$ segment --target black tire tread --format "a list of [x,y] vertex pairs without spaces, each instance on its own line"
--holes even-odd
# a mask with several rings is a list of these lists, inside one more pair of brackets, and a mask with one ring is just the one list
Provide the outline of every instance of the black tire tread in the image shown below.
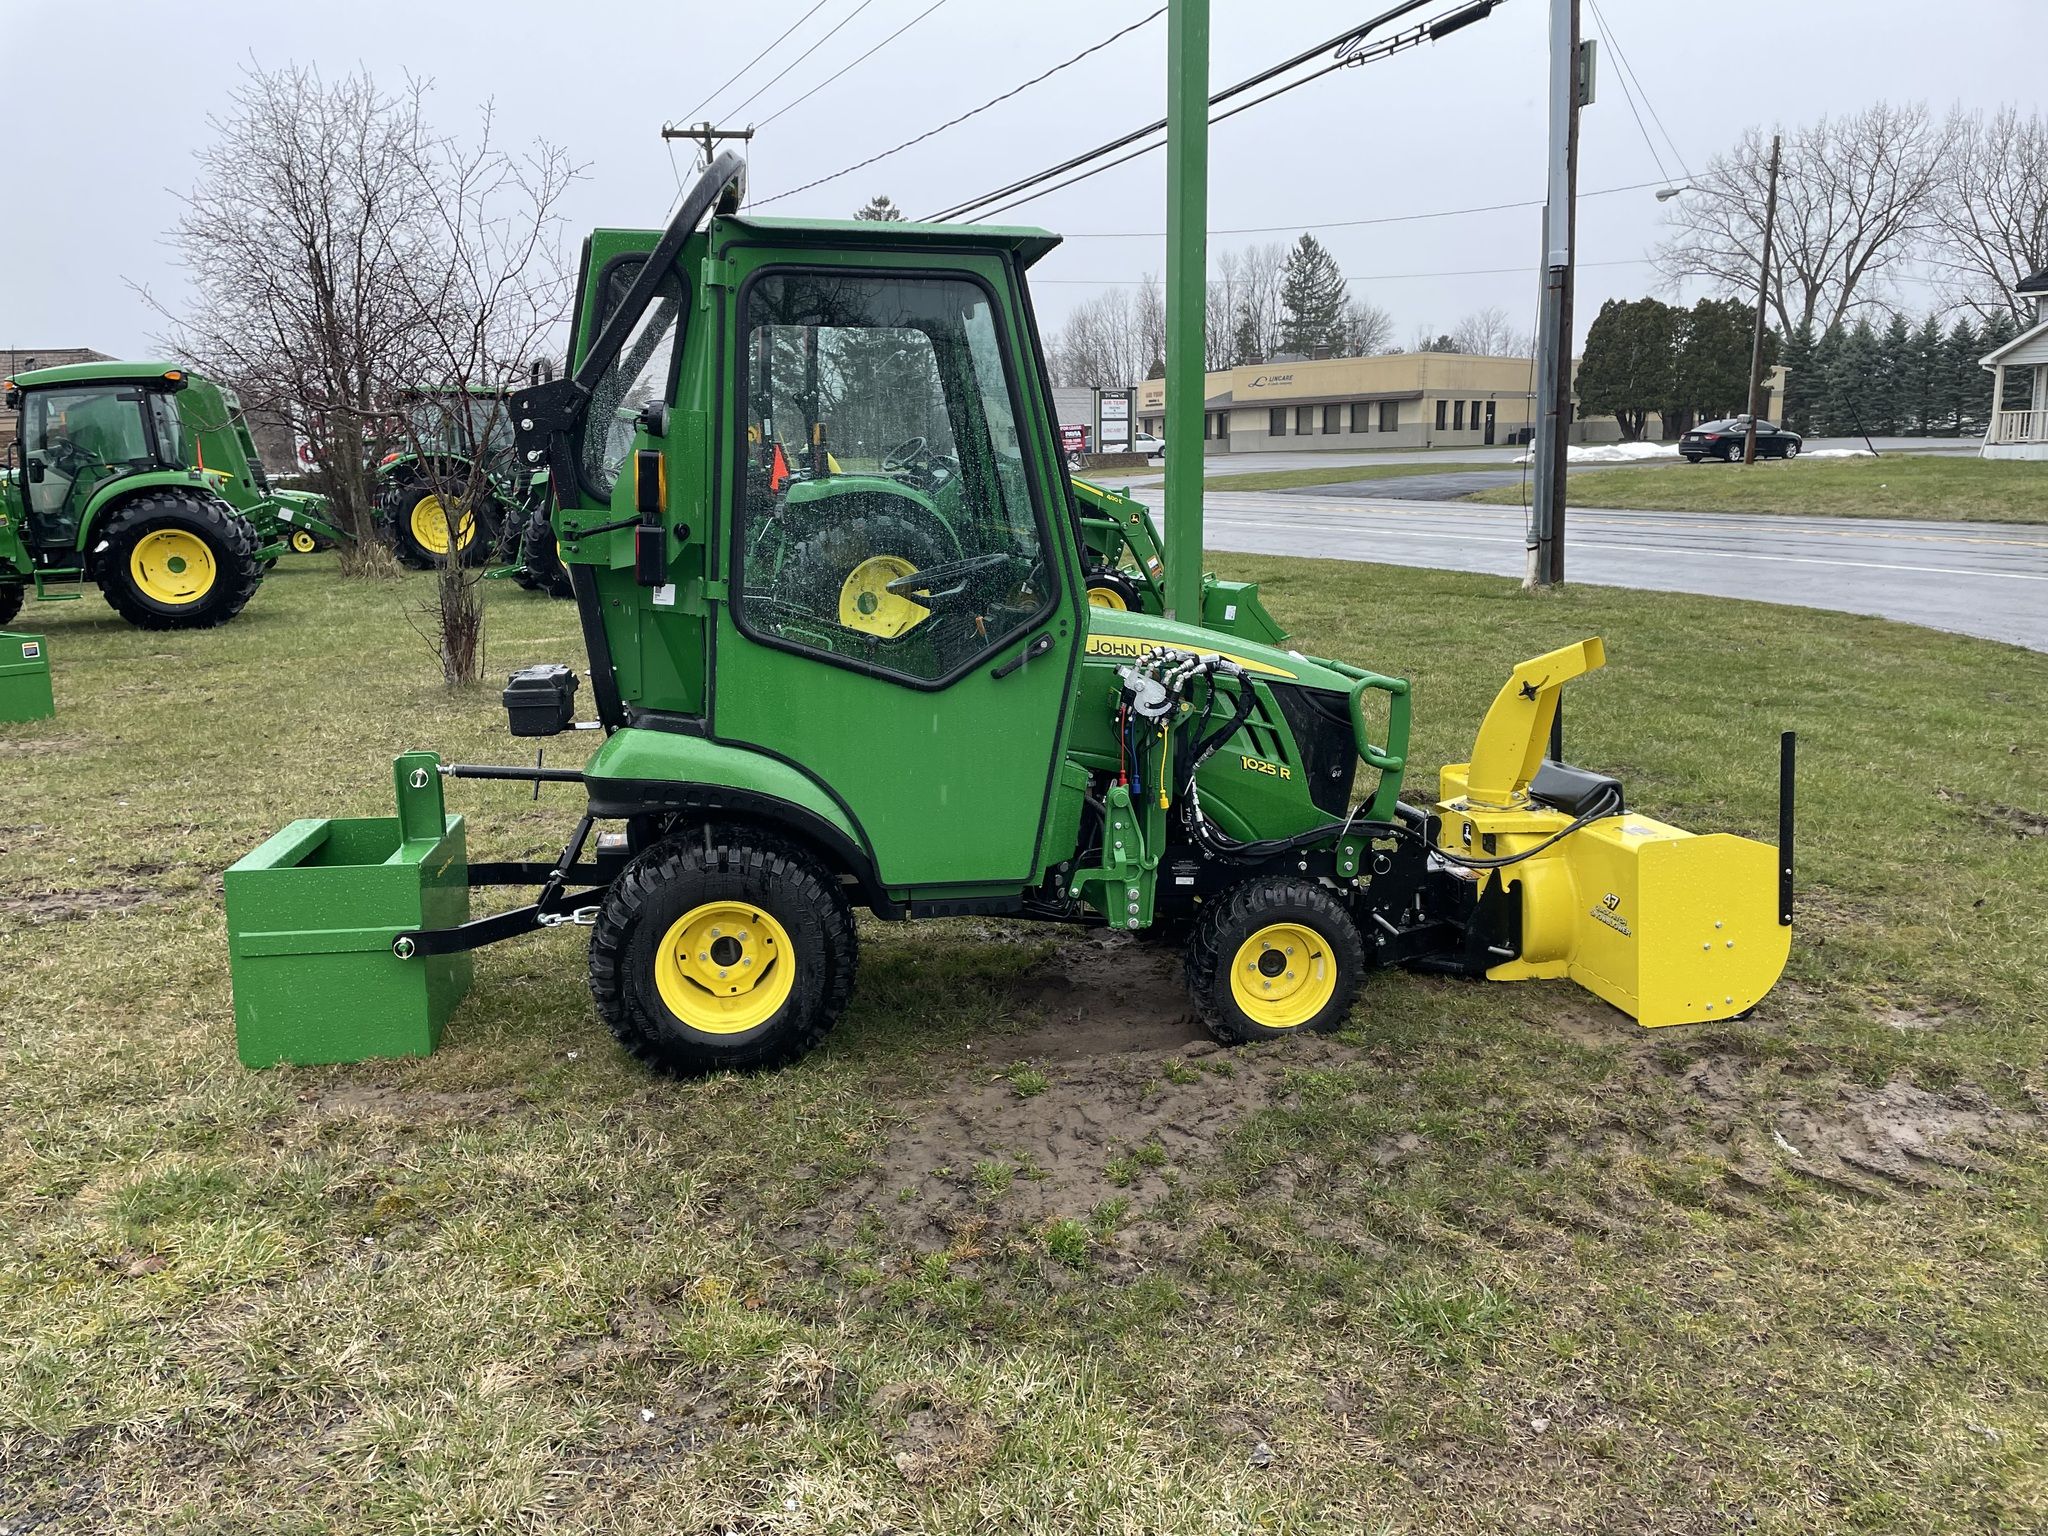
[[0,582],[0,626],[4,626],[13,620],[21,610],[25,600],[25,588],[23,583],[11,582]]
[[[119,505],[105,521],[95,541],[107,545],[97,564],[95,579],[110,606],[127,622],[149,631],[214,628],[239,615],[259,586],[266,567],[257,559],[258,539],[249,521],[227,504],[208,494],[161,487],[138,493]],[[213,544],[219,573],[215,592],[183,612],[168,613],[149,606],[132,587],[128,570],[129,546],[151,523],[169,520],[203,534]]]
[[[1321,884],[1280,875],[1251,878],[1204,905],[1190,936],[1184,959],[1185,980],[1197,1013],[1212,1038],[1225,1045],[1241,1044],[1253,1038],[1272,1038],[1282,1033],[1325,1032],[1339,1028],[1348,1016],[1366,967],[1364,941],[1347,908]],[[1321,1017],[1290,1031],[1248,1031],[1238,1023],[1229,996],[1228,960],[1246,935],[1273,922],[1299,918],[1308,914],[1340,952],[1338,989]]]
[[569,574],[560,558],[548,512],[544,507],[531,511],[521,544],[520,561],[527,580],[534,590],[542,591],[551,598],[566,600],[574,596]]
[[[684,1076],[727,1070],[753,1070],[783,1065],[812,1051],[836,1023],[851,996],[857,966],[858,940],[851,907],[837,879],[804,847],[758,828],[714,825],[692,828],[646,849],[606,892],[590,942],[589,981],[597,1012],[624,1048],[640,1062],[669,1075]],[[737,896],[770,891],[798,900],[819,921],[826,959],[814,996],[792,995],[791,1004],[810,1003],[799,1015],[735,1048],[711,1052],[663,1031],[641,1003],[627,960],[639,917],[652,897],[678,883],[695,881],[729,886],[722,894]]]

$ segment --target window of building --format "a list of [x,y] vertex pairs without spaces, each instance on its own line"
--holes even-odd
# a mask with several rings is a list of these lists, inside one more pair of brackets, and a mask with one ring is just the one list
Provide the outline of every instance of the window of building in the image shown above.
[[1465,403],[1462,399],[1454,402],[1452,430],[1463,431],[1465,426]]
[[1446,429],[1447,423],[1449,402],[1439,398],[1436,402],[1435,417],[1435,428],[1440,431]]
[[1269,436],[1284,437],[1287,432],[1287,413],[1285,407],[1274,407],[1269,410]]
[[1306,406],[1296,408],[1296,435],[1312,435],[1314,427],[1314,411],[1312,407]]
[[1398,401],[1384,401],[1379,403],[1379,431],[1394,431],[1398,429],[1400,405]]
[[1355,433],[1363,433],[1371,430],[1371,419],[1372,405],[1362,402],[1354,402],[1351,408],[1351,431]]
[[1322,431],[1326,434],[1339,434],[1342,430],[1342,406],[1334,404],[1323,406],[1322,417]]
[[1482,420],[1482,402],[1476,399],[1470,402],[1470,425],[1475,431],[1480,428]]

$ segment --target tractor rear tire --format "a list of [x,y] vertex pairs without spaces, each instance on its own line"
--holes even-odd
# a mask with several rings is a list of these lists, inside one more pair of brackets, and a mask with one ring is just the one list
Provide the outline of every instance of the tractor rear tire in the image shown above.
[[853,573],[880,559],[892,559],[914,573],[950,558],[941,539],[911,519],[891,512],[870,512],[826,528],[811,537],[795,550],[790,568],[794,600],[814,617],[832,623],[843,623],[842,607]]
[[127,621],[146,630],[215,628],[236,616],[254,594],[263,576],[255,531],[243,516],[212,496],[165,488],[138,493],[110,514],[99,534],[103,545],[96,562],[95,578],[109,604]]
[[[448,559],[445,550],[450,531],[433,482],[424,478],[410,478],[397,483],[387,496],[389,538],[395,555],[401,564],[413,570],[438,569]],[[469,537],[458,549],[463,565],[473,567],[487,563],[497,536],[500,518],[494,502],[486,495],[472,511]],[[461,519],[455,520],[459,535]]]
[[556,599],[572,599],[574,595],[570,577],[562,560],[558,543],[548,511],[541,507],[530,514],[520,552],[521,565],[525,578],[532,588]]
[[1332,893],[1313,881],[1288,877],[1259,877],[1247,881],[1204,906],[1188,945],[1185,962],[1186,981],[1200,1017],[1215,1039],[1230,1045],[1306,1032],[1330,1032],[1344,1024],[1367,966],[1363,939],[1349,911]]
[[707,825],[657,844],[634,860],[606,893],[591,937],[589,981],[597,1011],[624,1047],[642,1062],[676,1077],[765,1068],[791,1062],[814,1048],[836,1022],[852,993],[858,946],[851,909],[837,879],[808,852],[752,828]]
[[25,587],[19,583],[0,583],[0,628],[9,623],[21,611],[25,596]]

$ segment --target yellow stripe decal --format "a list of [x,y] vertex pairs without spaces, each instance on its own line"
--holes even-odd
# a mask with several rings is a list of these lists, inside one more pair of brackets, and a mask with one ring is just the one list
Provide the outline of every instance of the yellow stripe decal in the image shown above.
[[1121,636],[1090,633],[1086,645],[1086,654],[1125,660],[1135,660],[1166,649],[1180,649],[1205,657],[1217,657],[1234,663],[1251,673],[1292,680],[1297,674],[1264,662],[1206,646],[1181,646],[1169,647],[1157,642]]

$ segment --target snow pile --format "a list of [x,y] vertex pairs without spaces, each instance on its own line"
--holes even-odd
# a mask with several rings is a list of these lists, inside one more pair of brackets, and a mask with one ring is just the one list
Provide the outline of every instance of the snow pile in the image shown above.
[[[1643,442],[1593,445],[1570,445],[1567,449],[1567,463],[1617,464],[1676,457],[1677,446]],[[1529,464],[1533,455],[1525,454],[1514,460],[1515,464]]]
[[1853,448],[1842,448],[1818,449],[1803,452],[1801,456],[1810,459],[1835,458],[1875,457],[1875,453],[1867,448]]

